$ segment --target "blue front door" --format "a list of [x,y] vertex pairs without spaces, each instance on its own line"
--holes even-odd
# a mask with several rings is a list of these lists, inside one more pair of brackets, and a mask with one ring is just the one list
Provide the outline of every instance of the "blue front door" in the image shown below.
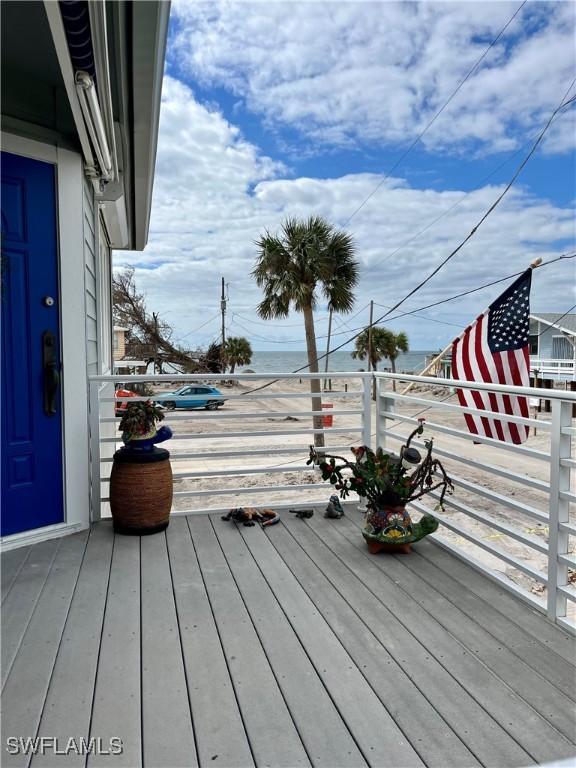
[[62,438],[60,387],[59,293],[58,286],[55,187],[55,170],[50,164],[1,152],[1,275],[2,279],[1,296],[2,405],[1,450],[2,509],[1,532],[4,536],[64,521]]

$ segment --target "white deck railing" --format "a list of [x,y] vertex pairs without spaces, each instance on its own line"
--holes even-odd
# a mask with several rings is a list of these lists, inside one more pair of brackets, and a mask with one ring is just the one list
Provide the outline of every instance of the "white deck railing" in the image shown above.
[[534,356],[530,356],[530,370],[532,375],[536,374],[541,378],[552,378],[564,381],[576,381],[576,358],[569,359],[563,358],[559,359],[541,358]]
[[[326,503],[332,489],[305,463],[315,434],[324,434],[328,452],[343,453],[359,443],[396,450],[417,423],[417,415],[426,417],[426,437],[434,437],[435,454],[444,463],[455,484],[455,495],[446,498],[446,510],[438,512],[433,494],[413,504],[413,510],[431,512],[441,521],[435,540],[562,625],[574,632],[575,587],[571,582],[576,569],[574,550],[576,523],[570,516],[570,507],[576,500],[570,473],[576,466],[571,450],[574,429],[572,415],[576,393],[547,389],[544,396],[551,401],[551,420],[506,416],[506,420],[530,426],[530,438],[525,445],[517,446],[471,435],[466,429],[462,414],[476,411],[459,405],[454,396],[455,381],[435,378],[377,373],[330,373],[335,390],[322,393],[322,400],[333,405],[329,411],[310,411],[309,374],[250,374],[190,376],[92,376],[90,387],[92,482],[92,519],[108,514],[108,481],[114,450],[121,445],[114,409],[114,382],[147,382],[158,387],[174,382],[220,382],[227,407],[214,411],[192,410],[167,412],[165,421],[175,432],[169,444],[175,483],[173,514],[221,513],[241,504],[260,508],[293,509]],[[459,387],[543,398],[543,390],[456,382]],[[402,387],[411,382],[416,388],[406,395],[390,390],[393,379]],[[333,415],[333,427],[320,427],[318,418]],[[377,402],[371,400],[373,379],[377,385]],[[252,390],[274,381],[274,387]],[[239,386],[225,386],[234,380]]]

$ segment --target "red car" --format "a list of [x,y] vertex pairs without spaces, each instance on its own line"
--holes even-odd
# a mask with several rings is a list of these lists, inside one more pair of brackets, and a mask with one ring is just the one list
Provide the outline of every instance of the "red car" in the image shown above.
[[[123,388],[123,385],[121,384],[119,389],[116,390],[115,395],[116,398],[133,397],[138,397],[137,393]],[[115,416],[122,416],[128,405],[126,401],[115,402]]]

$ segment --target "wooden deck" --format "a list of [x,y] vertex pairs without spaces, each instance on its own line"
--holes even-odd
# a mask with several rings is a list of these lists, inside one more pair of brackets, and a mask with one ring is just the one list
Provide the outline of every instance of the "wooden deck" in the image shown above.
[[[108,522],[97,524],[92,531],[6,553],[2,558],[2,683],[3,687],[2,764],[6,766],[189,766],[351,766],[417,767],[524,766],[575,756],[574,702],[576,695],[573,643],[566,633],[431,542],[421,542],[410,556],[368,555],[353,516],[330,522],[318,514],[308,522],[286,514],[281,524],[267,529],[239,528],[216,517],[174,517],[166,533],[142,538],[114,536]],[[43,755],[8,754],[7,737],[53,737],[61,755],[46,741]],[[104,750],[113,736],[122,740],[123,754],[78,756],[68,740],[98,738]]]

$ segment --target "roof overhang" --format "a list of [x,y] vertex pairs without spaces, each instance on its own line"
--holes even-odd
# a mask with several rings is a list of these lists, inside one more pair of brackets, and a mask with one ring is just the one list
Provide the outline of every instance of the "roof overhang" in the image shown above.
[[572,330],[566,328],[554,322],[545,319],[537,315],[530,314],[530,319],[543,323],[548,326],[556,329],[569,336],[576,337],[576,332]]
[[43,1],[85,163],[87,175],[91,178],[110,242],[113,248],[142,250],[147,243],[153,187],[162,85],[170,6],[169,0],[117,0],[91,0],[88,5],[98,104],[100,108],[105,139],[112,152],[113,172],[104,176],[99,170],[93,132],[89,130],[76,87],[76,72],[71,57],[59,3],[49,0]]

